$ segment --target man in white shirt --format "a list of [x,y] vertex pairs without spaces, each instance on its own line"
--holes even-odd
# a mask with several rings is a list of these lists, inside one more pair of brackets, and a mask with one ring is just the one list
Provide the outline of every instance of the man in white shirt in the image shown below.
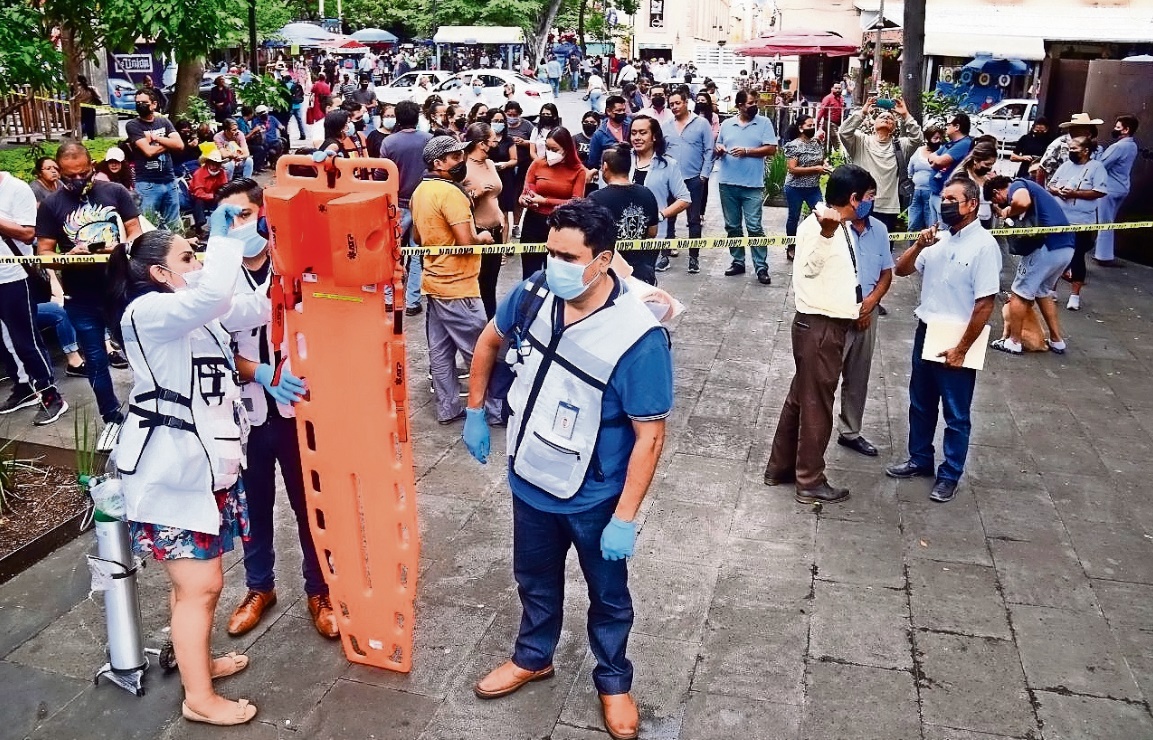
[[636,82],[639,75],[639,71],[636,65],[632,63],[628,63],[622,65],[618,73],[617,81],[617,85],[621,87],[630,82]]
[[[39,426],[54,423],[69,407],[57,391],[53,371],[36,322],[36,301],[31,294],[29,276],[21,264],[0,264],[0,363],[13,384],[10,396],[0,407],[0,414],[7,414],[29,406],[39,406],[32,423]],[[34,193],[28,184],[7,172],[0,171],[0,256],[29,256],[37,218],[37,204]]]
[[792,346],[796,370],[778,422],[764,478],[766,485],[796,484],[795,501],[806,504],[835,504],[850,498],[848,489],[831,487],[825,475],[824,453],[832,434],[834,397],[840,376],[846,338],[851,325],[859,318],[862,297],[857,275],[857,260],[848,227],[869,192],[877,190],[875,179],[864,169],[855,165],[845,165],[834,170],[827,183],[824,202],[798,228],[793,283],[796,311],[792,326]]
[[[1000,286],[1001,254],[997,241],[979,223],[977,216],[980,199],[977,185],[968,178],[956,178],[946,185],[942,193],[940,218],[949,231],[938,235],[935,225],[923,231],[913,245],[898,260],[895,271],[901,278],[917,272],[922,275],[920,303],[915,312],[919,321],[914,340],[910,392],[909,459],[887,468],[885,473],[892,478],[936,477],[929,499],[941,503],[953,500],[966,460],[971,428],[970,410],[975,388],[976,371],[962,366],[968,350],[978,340],[991,315]],[[966,327],[957,345],[939,354],[943,362],[921,359],[928,325],[936,323],[961,324]],[[934,440],[939,408],[944,411],[945,423],[942,464],[934,471]]]

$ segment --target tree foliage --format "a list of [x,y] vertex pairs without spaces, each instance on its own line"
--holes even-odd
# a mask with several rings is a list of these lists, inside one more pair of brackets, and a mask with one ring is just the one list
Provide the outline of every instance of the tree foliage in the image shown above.
[[62,70],[62,57],[50,41],[44,27],[44,19],[41,13],[30,5],[22,2],[11,4],[0,3],[0,94],[16,86],[26,84],[39,88],[56,88],[63,81]]

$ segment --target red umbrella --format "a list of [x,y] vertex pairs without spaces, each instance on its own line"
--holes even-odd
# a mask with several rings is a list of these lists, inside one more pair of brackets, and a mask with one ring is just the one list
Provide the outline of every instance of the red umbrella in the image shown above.
[[855,54],[859,51],[859,47],[833,32],[801,29],[764,36],[745,43],[735,49],[736,53],[753,57],[793,56],[810,55],[844,56]]

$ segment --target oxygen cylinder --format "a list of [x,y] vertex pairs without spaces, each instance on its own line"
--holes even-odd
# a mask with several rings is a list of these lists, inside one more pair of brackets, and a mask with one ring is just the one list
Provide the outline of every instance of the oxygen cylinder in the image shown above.
[[137,570],[131,546],[128,523],[108,516],[98,509],[94,513],[95,532],[97,541],[97,556],[108,566],[111,582],[103,593],[108,640],[109,663],[114,672],[143,671],[147,666],[142,636],[143,631],[138,601]]

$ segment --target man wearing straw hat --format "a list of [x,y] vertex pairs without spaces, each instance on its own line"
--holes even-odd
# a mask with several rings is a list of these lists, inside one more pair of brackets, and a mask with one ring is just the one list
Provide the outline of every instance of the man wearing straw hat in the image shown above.
[[1046,180],[1052,177],[1060,165],[1068,159],[1068,147],[1071,140],[1082,136],[1092,138],[1093,144],[1090,154],[1090,159],[1099,159],[1103,149],[1097,144],[1098,131],[1096,127],[1104,122],[1100,119],[1092,117],[1086,113],[1074,113],[1069,121],[1061,123],[1059,127],[1064,133],[1053,141],[1047,148],[1037,167],[1044,171]]
[[210,213],[214,209],[217,193],[228,181],[228,175],[224,169],[223,158],[219,150],[213,149],[199,159],[200,167],[193,173],[189,186],[194,225],[197,230],[202,230]]

